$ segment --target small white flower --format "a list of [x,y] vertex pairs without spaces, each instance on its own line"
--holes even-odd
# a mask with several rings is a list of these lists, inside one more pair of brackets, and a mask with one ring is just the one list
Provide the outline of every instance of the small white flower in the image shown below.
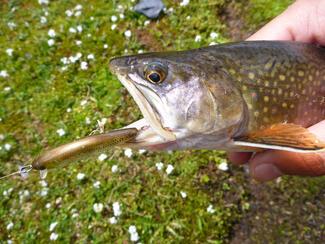
[[167,175],[171,174],[174,169],[174,167],[172,165],[168,164],[166,170]]
[[129,158],[131,158],[133,154],[132,149],[128,148],[124,150],[124,155]]
[[11,89],[11,87],[7,86],[8,87],[4,87],[4,91],[9,92]]
[[222,161],[218,166],[218,170],[219,169],[223,171],[227,171],[229,169],[228,165],[226,161]]
[[9,76],[7,71],[5,70],[1,70],[0,73],[0,77],[3,77],[4,78]]
[[89,33],[87,35],[87,37],[91,38],[89,37],[93,36]]
[[41,24],[43,24],[47,23],[47,18],[45,16],[41,16],[40,21]]
[[159,162],[155,164],[156,167],[158,171],[161,171],[163,169],[164,165],[162,162]]
[[216,45],[218,43],[214,42],[212,42],[208,44],[210,45],[208,46]]
[[85,178],[85,174],[83,173],[78,173],[77,175],[77,179],[81,181],[82,180]]
[[100,183],[101,185],[100,181],[96,181],[95,183],[94,181],[93,187],[98,189],[99,187],[100,189]]
[[12,56],[13,54],[13,49],[12,48],[8,48],[7,50],[6,48],[6,52],[8,56]]
[[75,56],[70,56],[69,58],[69,62],[74,63],[79,59]]
[[74,15],[76,17],[80,16],[81,15],[81,11],[76,11]]
[[219,38],[218,37],[218,33],[214,32],[211,32],[210,34],[210,38],[213,39]]
[[62,137],[63,136],[66,134],[65,130],[61,128],[56,131],[58,135]]
[[71,27],[69,29],[70,34],[71,33],[76,33],[77,31],[75,28]]
[[88,54],[87,59],[89,60],[93,60],[94,58],[94,54]]
[[130,235],[130,240],[133,242],[135,242],[139,240],[139,236],[137,232],[136,227],[133,225],[131,225],[128,230],[128,231]]
[[182,198],[186,198],[187,197],[187,193],[182,191],[180,193]]
[[132,34],[130,30],[128,30],[124,32],[124,34],[126,38],[130,38]]
[[13,244],[13,241],[11,240],[7,240],[7,244]]
[[107,159],[108,158],[107,154],[103,153],[99,155],[98,158],[99,161],[103,161]]
[[214,214],[215,210],[211,204],[207,207],[207,212],[212,214],[213,212]]
[[40,193],[40,196],[44,196],[42,197],[47,196],[48,192],[49,189],[47,188],[43,188]]
[[146,26],[150,24],[150,20],[146,20],[145,22],[144,20],[144,26]]
[[90,20],[92,20],[93,22],[94,18],[93,15],[92,17],[91,15]]
[[113,212],[115,217],[117,217],[121,215],[122,213],[119,202],[115,202],[112,204],[113,208]]
[[82,61],[80,65],[80,68],[83,70],[87,70],[88,68],[88,63],[86,61]]
[[52,37],[52,38],[56,36],[56,33],[54,29],[50,29],[48,32],[48,36]]
[[45,180],[42,180],[40,181],[39,182],[42,187],[47,187],[48,185],[46,181]]
[[48,16],[48,11],[44,11],[44,15],[47,16]]
[[38,3],[41,4],[48,5],[49,4],[49,0],[38,0]]
[[139,50],[138,51],[139,54],[143,53],[143,50],[141,49]]
[[49,39],[48,41],[48,45],[51,46],[53,46],[55,42],[54,39]]
[[50,224],[49,231],[52,232],[55,228],[57,226],[58,222],[54,222]]
[[72,108],[67,108],[66,112],[70,113],[71,111],[72,113]]
[[64,64],[65,64],[65,65],[70,63],[69,59],[66,57],[64,57],[59,60]]
[[8,143],[7,142],[4,146],[4,147],[6,151],[10,151],[12,147],[12,145]]
[[116,224],[117,222],[117,221],[116,217],[113,217],[109,218],[110,225],[111,224]]
[[117,16],[113,15],[112,17],[111,15],[111,20],[112,22],[116,22],[118,20]]
[[78,52],[76,55],[76,58],[79,59],[82,57],[82,53]]
[[17,25],[13,22],[8,22],[7,24],[9,28],[9,29],[13,30]]
[[4,140],[5,136],[2,134],[0,134],[0,140]]
[[143,154],[147,151],[144,149],[139,149],[138,152],[139,154]]
[[50,239],[52,241],[53,241],[57,240],[58,236],[58,234],[53,232],[52,234],[51,232]]
[[7,230],[11,230],[14,226],[13,222],[10,222],[6,227]]
[[104,205],[101,203],[95,203],[93,206],[93,208],[94,212],[98,213],[102,212]]
[[196,35],[195,40],[195,42],[200,42],[202,40],[201,35]]
[[87,125],[91,124],[91,121],[89,117],[87,117],[85,118],[85,122]]
[[124,19],[125,17],[123,13],[122,13],[119,15],[120,19]]
[[81,33],[83,31],[83,27],[80,25],[79,25],[76,27],[78,32]]
[[109,48],[108,47],[108,44],[104,44],[103,47],[105,49]]
[[74,13],[70,10],[66,10],[65,13],[68,17],[71,17],[73,14]]
[[114,173],[118,172],[118,165],[113,165],[111,169],[112,173]]
[[51,203],[48,203],[44,206],[48,209],[51,208]]
[[73,213],[71,217],[74,218],[76,218],[80,215],[77,213]]
[[180,6],[187,6],[189,4],[190,0],[182,0],[182,3],[181,1]]
[[76,45],[80,46],[82,43],[82,41],[81,40],[77,40],[75,41]]
[[80,103],[81,106],[85,106],[88,102],[87,100],[82,100]]
[[76,5],[74,9],[77,10],[82,10],[83,6],[81,4],[77,4],[79,5]]
[[118,25],[115,24],[111,25],[111,30],[115,30],[117,26]]

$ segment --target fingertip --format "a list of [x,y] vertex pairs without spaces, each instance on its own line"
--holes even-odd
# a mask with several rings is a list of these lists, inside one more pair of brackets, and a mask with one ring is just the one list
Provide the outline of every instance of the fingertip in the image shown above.
[[252,155],[252,153],[240,152],[228,152],[228,154],[227,152],[229,160],[234,164],[239,165],[240,165],[248,162]]

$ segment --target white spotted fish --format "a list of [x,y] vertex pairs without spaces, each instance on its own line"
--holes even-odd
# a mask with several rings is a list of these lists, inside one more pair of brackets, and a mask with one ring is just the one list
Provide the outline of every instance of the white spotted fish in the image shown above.
[[325,48],[316,45],[292,42],[272,41],[252,41],[226,44],[206,47],[193,50],[174,52],[151,53],[114,58],[110,62],[110,67],[133,97],[145,118],[128,126],[135,127],[140,131],[137,136],[128,146],[133,147],[158,150],[183,149],[215,149],[245,151],[255,151],[265,148],[301,152],[314,152],[324,150],[325,144],[319,140],[305,128],[325,119]]

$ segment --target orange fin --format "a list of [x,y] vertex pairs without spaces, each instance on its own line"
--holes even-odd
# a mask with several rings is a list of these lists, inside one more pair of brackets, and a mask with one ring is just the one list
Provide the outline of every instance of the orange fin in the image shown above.
[[317,139],[317,137],[310,132],[305,128],[299,125],[293,124],[276,124],[267,128],[257,131],[251,132],[245,136],[234,139],[234,145],[242,147],[250,147],[281,150],[299,152],[308,152],[325,151],[325,143]]

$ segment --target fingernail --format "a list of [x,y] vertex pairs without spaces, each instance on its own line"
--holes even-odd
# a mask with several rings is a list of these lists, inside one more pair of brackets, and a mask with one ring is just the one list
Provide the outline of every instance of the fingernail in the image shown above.
[[253,176],[256,180],[261,181],[268,181],[276,178],[282,175],[281,171],[274,165],[272,164],[260,164],[253,170],[252,171]]

